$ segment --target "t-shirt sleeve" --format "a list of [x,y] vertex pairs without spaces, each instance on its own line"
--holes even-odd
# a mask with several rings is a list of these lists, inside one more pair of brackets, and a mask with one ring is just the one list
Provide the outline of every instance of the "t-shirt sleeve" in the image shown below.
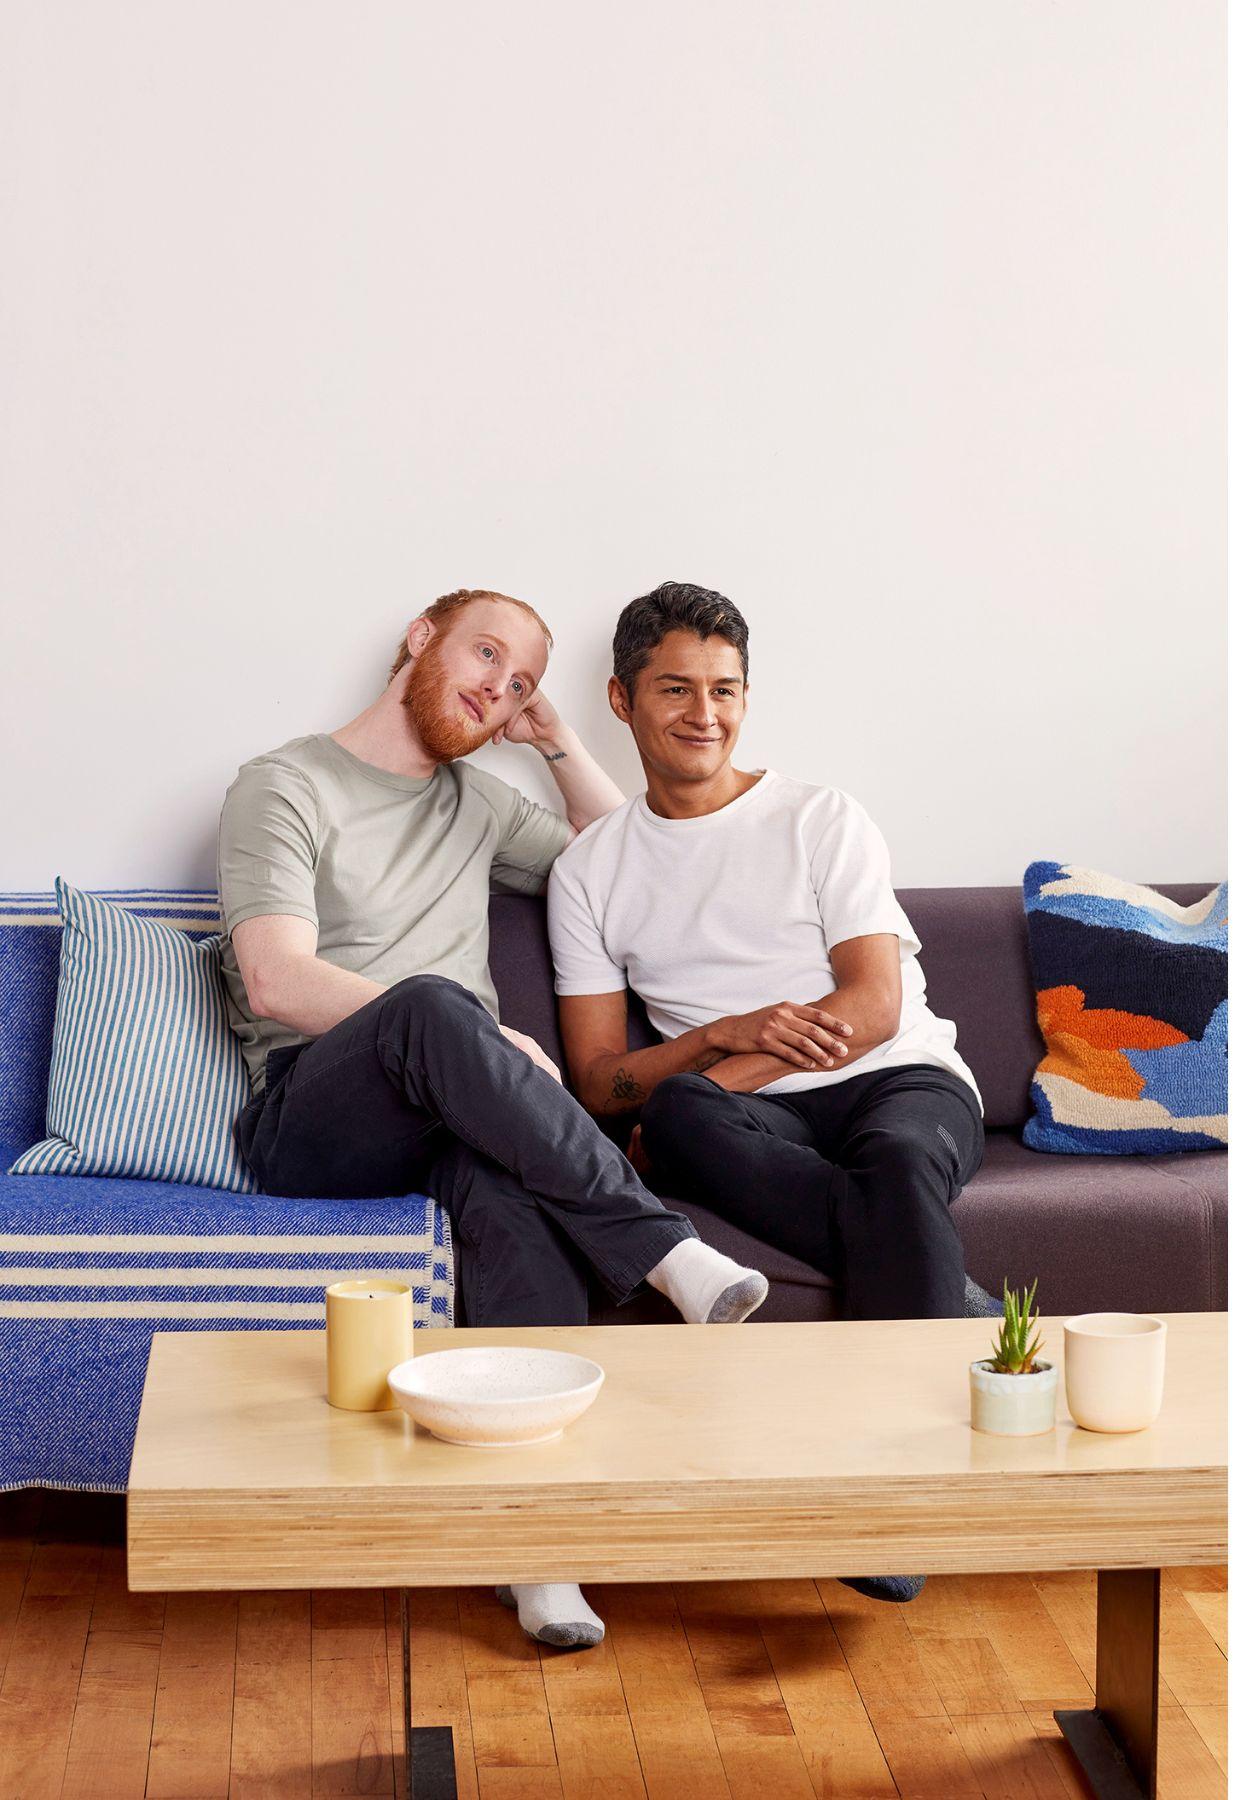
[[817,898],[828,949],[839,943],[867,935],[890,933],[917,946],[911,926],[893,891],[889,851],[881,833],[859,802],[833,789],[810,853],[811,878]]
[[315,877],[319,840],[319,807],[314,787],[300,770],[284,762],[260,758],[244,765],[227,793],[220,819],[218,854],[219,893],[227,936],[245,919],[274,913],[303,918],[318,926],[315,898]]
[[493,789],[484,778],[482,786],[490,799],[499,820],[499,843],[491,862],[490,879],[494,890],[526,894],[540,894],[546,886],[552,866],[569,841],[569,827],[567,821],[545,806],[530,801],[506,783],[492,777]]
[[610,993],[627,988],[626,970],[611,958],[605,945],[600,920],[585,881],[564,857],[553,870],[548,887],[548,925],[557,995]]

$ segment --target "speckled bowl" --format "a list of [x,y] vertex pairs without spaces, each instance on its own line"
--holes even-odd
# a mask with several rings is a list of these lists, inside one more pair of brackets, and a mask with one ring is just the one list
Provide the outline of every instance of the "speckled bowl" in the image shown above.
[[432,1352],[404,1361],[389,1372],[389,1386],[401,1408],[435,1436],[447,1442],[481,1448],[503,1448],[541,1443],[555,1438],[593,1403],[604,1381],[604,1371],[596,1362],[577,1355],[548,1349],[488,1346]]

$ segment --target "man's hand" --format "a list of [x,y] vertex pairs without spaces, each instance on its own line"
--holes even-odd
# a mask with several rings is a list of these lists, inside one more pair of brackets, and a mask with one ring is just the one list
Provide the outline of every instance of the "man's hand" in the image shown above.
[[636,1124],[632,1131],[626,1153],[627,1159],[641,1178],[645,1179],[651,1174],[651,1163],[642,1143],[641,1125]]
[[836,1068],[849,1053],[843,1039],[852,1036],[852,1027],[821,1008],[784,1001],[743,1015],[732,1015],[715,1021],[705,1029],[709,1044],[729,1055],[754,1054],[772,1055],[802,1069]]
[[493,742],[498,745],[505,737],[508,741],[537,747],[550,746],[561,728],[560,715],[539,688],[534,692],[526,704],[505,727],[494,734]]
[[560,1083],[562,1078],[558,1068],[542,1049],[531,1037],[500,1024],[501,1034],[528,1056],[540,1068]]

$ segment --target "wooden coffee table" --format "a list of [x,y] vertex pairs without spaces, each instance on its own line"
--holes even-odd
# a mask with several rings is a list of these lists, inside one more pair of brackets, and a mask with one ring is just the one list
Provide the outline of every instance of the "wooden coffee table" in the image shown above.
[[[1056,1715],[1099,1796],[1155,1795],[1160,1566],[1221,1563],[1226,1555],[1226,1315],[1169,1314],[1166,1394],[1161,1418],[1145,1433],[1107,1437],[1075,1428],[1062,1401],[1055,1432],[1023,1441],[982,1436],[969,1430],[967,1363],[988,1353],[991,1320],[489,1330],[419,1334],[417,1352],[485,1343],[543,1344],[595,1357],[608,1373],[596,1406],[555,1442],[516,1451],[467,1450],[435,1441],[400,1413],[353,1414],[327,1406],[322,1332],[157,1333],[153,1340],[128,1490],[128,1572],[133,1590],[402,1587],[405,1703],[411,1795],[455,1796],[451,1733],[411,1727],[407,1588],[494,1582],[703,1580],[873,1574],[1098,1569],[1097,1707]],[[1044,1319],[1047,1353],[1062,1366],[1062,1321]]]

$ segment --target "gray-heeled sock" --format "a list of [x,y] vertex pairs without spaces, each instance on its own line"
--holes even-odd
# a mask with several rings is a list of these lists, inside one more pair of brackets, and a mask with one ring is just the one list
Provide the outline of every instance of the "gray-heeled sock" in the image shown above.
[[502,1604],[517,1611],[522,1627],[533,1640],[561,1649],[573,1650],[595,1646],[602,1641],[605,1631],[603,1623],[586,1603],[577,1584],[548,1583],[496,1586],[496,1595]]
[[666,1295],[688,1322],[718,1324],[743,1322],[766,1299],[769,1284],[763,1274],[740,1265],[694,1236],[680,1241],[646,1276],[647,1283]]
[[985,1290],[969,1276],[965,1276],[964,1317],[999,1317],[1003,1315],[1003,1302]]

